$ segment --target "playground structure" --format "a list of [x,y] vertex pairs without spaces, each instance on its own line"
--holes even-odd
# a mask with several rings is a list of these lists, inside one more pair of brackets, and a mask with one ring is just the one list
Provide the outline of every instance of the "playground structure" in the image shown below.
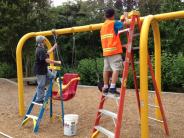
[[[184,11],[178,11],[180,12],[164,13],[166,14],[151,15],[141,18],[142,26],[140,37],[140,91],[141,97],[140,95],[141,101],[141,137],[148,137],[149,133],[148,132],[148,80],[147,75],[148,73],[147,66],[148,36],[150,25],[152,25],[154,35],[155,49],[155,72],[156,80],[158,87],[159,91],[161,91],[161,62],[160,57],[161,53],[160,40],[158,21],[173,19],[180,18],[184,18]],[[18,44],[16,53],[17,59],[17,66],[18,84],[19,104],[19,114],[22,116],[24,113],[24,101],[23,99],[24,95],[23,91],[24,91],[23,87],[22,62],[22,55],[21,53],[23,45],[27,39],[31,38],[29,37],[34,37],[38,35],[43,35],[45,36],[52,35],[52,31],[44,31],[46,32],[30,33],[29,33],[22,37]],[[56,30],[57,35],[58,34],[63,34],[81,32],[89,31],[98,30],[101,28],[102,24],[97,24],[93,25],[90,25],[86,26],[76,27],[64,29],[60,29]],[[47,44],[48,48],[52,47],[47,39]],[[157,110],[157,117],[159,117],[159,113]],[[53,59],[53,55],[51,55],[50,58]]]

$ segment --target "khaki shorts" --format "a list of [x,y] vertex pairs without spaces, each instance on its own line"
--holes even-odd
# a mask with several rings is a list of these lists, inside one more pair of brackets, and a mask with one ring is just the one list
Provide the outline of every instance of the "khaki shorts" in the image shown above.
[[123,68],[123,63],[121,54],[117,54],[119,55],[116,55],[104,57],[104,71],[121,71]]

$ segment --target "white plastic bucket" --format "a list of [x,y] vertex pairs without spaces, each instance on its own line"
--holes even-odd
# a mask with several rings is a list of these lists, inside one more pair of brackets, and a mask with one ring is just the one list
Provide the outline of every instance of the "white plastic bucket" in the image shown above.
[[77,125],[79,116],[76,114],[68,114],[64,115],[64,135],[68,136],[72,136],[76,135],[77,129]]

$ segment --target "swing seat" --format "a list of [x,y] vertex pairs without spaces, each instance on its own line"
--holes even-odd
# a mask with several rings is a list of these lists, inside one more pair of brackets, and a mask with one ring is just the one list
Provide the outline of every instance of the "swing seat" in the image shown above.
[[[52,99],[56,100],[60,100],[67,101],[71,99],[75,96],[77,88],[78,82],[80,79],[79,74],[69,73],[65,73],[67,74],[64,74],[62,82],[62,97],[61,99],[60,92],[60,88],[58,87],[58,91],[53,91],[52,94]],[[58,86],[59,86],[59,79],[57,79]]]

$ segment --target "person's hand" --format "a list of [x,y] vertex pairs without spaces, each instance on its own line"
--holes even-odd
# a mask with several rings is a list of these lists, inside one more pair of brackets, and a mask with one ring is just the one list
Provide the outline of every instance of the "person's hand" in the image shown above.
[[125,20],[125,16],[123,15],[122,14],[120,18],[121,22],[124,22]]
[[127,18],[128,18],[128,12],[124,12],[124,17]]
[[61,65],[61,61],[56,61],[56,63]]
[[55,43],[53,47],[55,49],[57,47],[57,43]]

